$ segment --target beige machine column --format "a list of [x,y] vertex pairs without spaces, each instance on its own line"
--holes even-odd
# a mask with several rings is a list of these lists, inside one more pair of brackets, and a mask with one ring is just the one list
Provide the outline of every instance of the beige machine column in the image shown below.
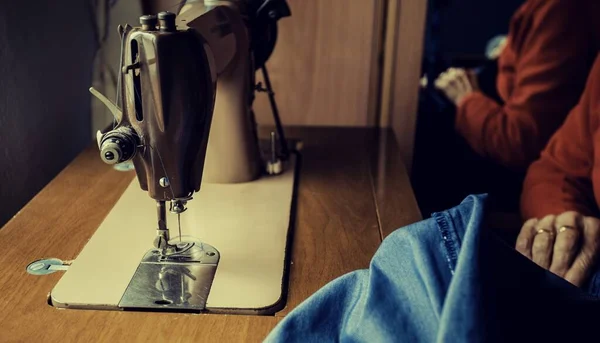
[[203,177],[203,182],[214,183],[235,183],[252,181],[260,175],[260,160],[258,152],[258,143],[253,122],[250,113],[249,100],[247,96],[250,86],[248,58],[248,40],[244,39],[241,43],[247,47],[243,49],[239,49],[236,58],[237,62],[229,69],[219,76],[217,84],[217,92],[213,117],[209,138]]
[[194,1],[189,3],[180,11],[180,18],[191,18],[198,17],[198,11],[205,11],[216,4],[219,8],[211,14],[215,20],[200,20],[188,22],[188,26],[200,31],[215,53],[218,76],[216,98],[203,175],[203,183],[238,183],[251,181],[259,177],[261,168],[261,161],[259,153],[255,124],[251,115],[251,106],[249,95],[253,93],[250,88],[253,84],[253,67],[251,63],[249,34],[237,4],[231,1]]

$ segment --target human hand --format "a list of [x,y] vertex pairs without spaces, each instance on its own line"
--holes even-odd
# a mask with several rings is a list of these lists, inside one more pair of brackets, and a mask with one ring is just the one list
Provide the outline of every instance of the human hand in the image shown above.
[[465,96],[479,89],[473,76],[464,69],[456,68],[451,68],[444,72],[435,80],[435,86],[445,94],[454,104],[458,106]]
[[585,216],[573,211],[568,211],[557,216],[549,215],[539,220],[535,217],[525,222],[517,239],[516,250],[530,259],[541,267],[550,271],[577,286],[582,286],[589,277],[600,253],[600,220],[596,218]]

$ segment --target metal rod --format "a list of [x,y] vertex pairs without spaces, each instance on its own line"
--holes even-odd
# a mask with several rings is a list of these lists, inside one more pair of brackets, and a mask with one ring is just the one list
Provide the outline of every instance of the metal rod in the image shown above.
[[178,223],[179,239],[180,243],[182,241],[181,226],[181,222],[180,217],[181,213],[177,213]]
[[277,159],[276,152],[276,141],[275,132],[271,132],[270,136],[271,150],[271,162],[274,163],[275,163]]
[[157,201],[157,206],[158,228],[158,234],[165,238],[167,242],[170,240],[169,233],[169,231],[167,227],[166,210],[165,201]]
[[265,84],[275,123],[278,136],[279,136],[281,148],[281,153],[286,160],[289,154],[287,143],[284,132],[282,124],[280,119],[278,110],[275,99],[275,95],[272,89],[272,87],[266,66],[264,64],[261,68]]

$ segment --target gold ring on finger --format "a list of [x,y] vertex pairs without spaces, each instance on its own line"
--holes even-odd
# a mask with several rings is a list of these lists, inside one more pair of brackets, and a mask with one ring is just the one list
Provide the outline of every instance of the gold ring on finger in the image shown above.
[[552,235],[553,233],[553,232],[547,229],[545,229],[541,228],[543,229],[538,229],[537,232],[537,234],[548,233],[546,234]]
[[558,233],[560,233],[564,232],[568,230],[574,230],[576,229],[572,226],[565,225],[561,226],[558,230]]

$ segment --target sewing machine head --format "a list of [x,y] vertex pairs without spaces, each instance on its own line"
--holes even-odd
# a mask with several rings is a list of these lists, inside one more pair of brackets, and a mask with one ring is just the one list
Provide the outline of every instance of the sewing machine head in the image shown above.
[[[182,208],[194,192],[200,189],[217,88],[217,73],[235,74],[234,68],[241,70],[240,75],[226,75],[219,90],[228,103],[239,103],[239,107],[227,108],[223,112],[235,112],[225,125],[215,124],[219,136],[232,135],[231,141],[241,140],[239,144],[232,143],[227,154],[249,159],[242,168],[229,161],[230,169],[242,170],[241,175],[218,181],[222,183],[249,181],[257,176],[256,162],[260,159],[256,149],[247,147],[257,144],[250,112],[253,92],[253,69],[263,65],[273,50],[276,33],[275,21],[290,14],[285,0],[240,0],[234,1],[206,0],[202,1],[188,1],[180,12],[187,15],[177,19],[174,13],[162,12],[157,16],[145,15],[140,18],[141,27],[119,26],[119,32],[122,38],[121,65],[117,103],[122,99],[122,110],[91,88],[93,93],[110,108],[115,117],[116,123],[112,130],[97,135],[101,159],[110,165],[133,160],[141,188],[148,191],[150,197],[158,201],[171,201],[174,208]],[[234,3],[236,11],[245,11],[241,17],[250,18],[240,29],[229,9]],[[212,149],[224,152],[224,148]],[[246,10],[254,14],[249,17]],[[229,114],[220,114],[223,118]]]
[[175,26],[175,15],[171,13],[162,13],[157,16],[141,16],[142,28],[120,27],[123,40],[121,63],[122,67],[121,96],[124,100],[123,112],[116,127],[99,137],[100,157],[109,164],[133,160],[141,188],[148,191],[150,197],[158,201],[170,201],[181,204],[189,199],[194,191],[199,191],[215,98],[216,76],[211,58],[207,53],[204,42],[198,33],[190,29],[178,30]]

